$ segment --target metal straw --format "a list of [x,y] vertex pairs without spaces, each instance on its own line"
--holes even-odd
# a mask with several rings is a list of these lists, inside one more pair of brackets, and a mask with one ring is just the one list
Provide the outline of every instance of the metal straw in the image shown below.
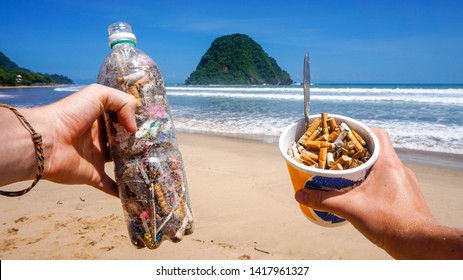
[[303,78],[303,82],[304,102],[304,113],[306,126],[307,129],[309,125],[310,105],[310,68],[309,55],[308,51],[305,55],[304,59]]

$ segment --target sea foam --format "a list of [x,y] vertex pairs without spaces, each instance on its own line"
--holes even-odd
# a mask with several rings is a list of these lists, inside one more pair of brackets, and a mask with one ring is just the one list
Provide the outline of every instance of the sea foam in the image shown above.
[[[315,88],[311,90],[311,100],[319,101],[366,102],[408,102],[438,104],[444,104],[463,105],[463,89],[433,89],[411,88],[392,89],[386,88]],[[167,87],[167,92],[169,96],[179,96],[203,98],[227,98],[250,99],[277,100],[286,100],[303,101],[303,93],[301,88],[289,87],[274,88],[270,87],[171,87]]]

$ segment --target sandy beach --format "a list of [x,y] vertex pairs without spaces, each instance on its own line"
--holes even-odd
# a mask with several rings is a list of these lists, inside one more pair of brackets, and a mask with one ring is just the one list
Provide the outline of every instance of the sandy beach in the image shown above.
[[[195,232],[176,244],[166,241],[157,250],[135,249],[130,243],[124,221],[120,201],[88,186],[82,185],[68,186],[42,181],[27,195],[17,198],[1,197],[2,222],[0,228],[0,259],[195,259],[199,260],[276,259],[392,259],[386,253],[368,241],[349,224],[336,228],[325,228],[312,224],[301,213],[296,202],[284,161],[280,154],[276,143],[265,143],[249,140],[181,133],[178,138],[185,163],[192,204],[196,221]],[[415,171],[429,206],[437,219],[445,225],[463,227],[463,184],[461,177],[463,170],[462,157],[453,158],[456,168],[447,167],[443,164],[432,166],[425,164],[432,160],[432,156],[401,151],[400,155],[410,168]],[[26,186],[29,182],[22,182],[10,187]],[[112,174],[113,164],[107,164],[107,170]]]

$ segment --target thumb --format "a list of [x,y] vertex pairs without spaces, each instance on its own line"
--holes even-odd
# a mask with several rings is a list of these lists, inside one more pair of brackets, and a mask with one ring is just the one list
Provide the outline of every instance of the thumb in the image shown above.
[[307,189],[304,188],[299,190],[295,194],[295,198],[299,203],[310,207],[315,209],[320,210],[328,211],[335,214],[339,214],[339,207],[340,197],[348,192],[330,191],[326,191]]

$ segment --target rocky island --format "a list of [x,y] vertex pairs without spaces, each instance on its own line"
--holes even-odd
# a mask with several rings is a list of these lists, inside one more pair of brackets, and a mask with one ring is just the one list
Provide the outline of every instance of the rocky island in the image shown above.
[[288,85],[293,83],[288,73],[280,68],[275,60],[266,53],[261,46],[250,37],[243,34],[233,34],[220,37],[214,40],[209,48],[202,57],[195,71],[190,74],[184,84],[191,85],[220,84],[230,85],[233,84],[240,84],[244,85],[255,84]]

